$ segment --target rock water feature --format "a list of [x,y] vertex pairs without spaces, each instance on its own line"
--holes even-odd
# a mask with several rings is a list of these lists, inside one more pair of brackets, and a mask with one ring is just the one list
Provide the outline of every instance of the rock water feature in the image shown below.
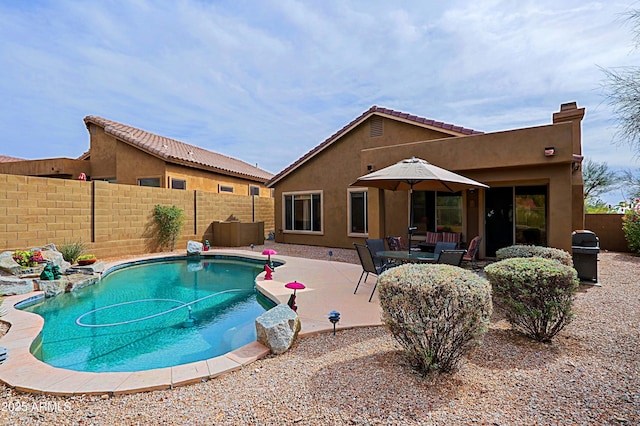
[[68,292],[94,284],[99,281],[99,273],[104,272],[104,263],[98,262],[89,266],[71,266],[57,250],[53,244],[49,244],[41,248],[33,249],[29,251],[39,251],[42,258],[41,262],[33,266],[24,267],[14,260],[14,252],[10,251],[0,253],[0,296],[7,295],[25,294],[34,291],[44,291],[47,298],[63,293]]

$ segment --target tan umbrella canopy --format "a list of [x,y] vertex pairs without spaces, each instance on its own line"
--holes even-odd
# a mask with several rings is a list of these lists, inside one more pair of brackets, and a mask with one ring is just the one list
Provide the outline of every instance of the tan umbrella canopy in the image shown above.
[[486,185],[439,167],[435,166],[424,160],[415,157],[403,160],[395,164],[382,169],[360,177],[351,186],[357,186],[372,187],[396,191],[397,190],[414,190],[456,192],[462,190],[472,188],[489,188]]
[[373,187],[390,190],[408,190],[410,194],[409,229],[409,247],[413,228],[411,229],[413,209],[413,199],[412,194],[413,190],[434,191],[455,192],[472,188],[490,188],[486,185],[481,183],[433,165],[426,161],[418,158],[413,157],[360,177],[351,186]]

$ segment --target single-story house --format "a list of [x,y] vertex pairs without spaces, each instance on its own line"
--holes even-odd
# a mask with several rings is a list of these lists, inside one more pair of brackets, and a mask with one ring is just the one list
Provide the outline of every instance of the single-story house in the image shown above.
[[97,116],[86,116],[84,121],[90,136],[90,149],[77,159],[63,158],[55,158],[36,160],[23,160],[6,157],[8,161],[0,161],[0,173],[67,179],[76,179],[82,174],[88,180],[100,180],[114,183],[177,189],[199,190],[216,193],[231,193],[239,195],[258,195],[264,197],[272,197],[271,190],[264,185],[274,174],[240,160]]
[[[442,230],[461,233],[463,242],[468,242],[475,236],[482,236],[480,257],[494,257],[497,249],[516,243],[535,244],[571,250],[571,232],[584,227],[581,132],[581,124],[585,111],[574,102],[562,105],[553,115],[551,124],[497,132],[485,133],[377,106],[372,107],[268,181],[266,186],[275,190],[275,206],[276,242],[349,248],[366,238],[382,238],[388,236],[406,236],[409,225],[417,228],[414,243],[427,233]],[[409,223],[409,192],[350,186],[358,177],[414,156],[487,185],[490,189],[472,189],[456,193],[421,191],[413,191],[413,224]]]

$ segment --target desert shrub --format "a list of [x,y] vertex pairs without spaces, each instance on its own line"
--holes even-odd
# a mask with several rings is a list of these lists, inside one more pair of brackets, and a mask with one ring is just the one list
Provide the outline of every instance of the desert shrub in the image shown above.
[[507,247],[496,250],[496,256],[497,260],[502,260],[512,258],[522,258],[539,257],[547,259],[555,260],[567,266],[573,266],[572,256],[566,251],[560,249],[547,247],[528,245],[514,245]]
[[622,219],[623,223],[622,227],[629,249],[634,253],[640,254],[640,199],[636,199],[628,203],[624,203],[625,213]]
[[481,343],[483,335],[487,330],[492,311],[491,288],[487,280],[469,271],[450,265],[424,265],[408,264],[389,269],[379,276],[379,297],[383,312],[382,317],[385,325],[420,371],[426,374],[434,370],[451,371],[456,368],[462,355]]
[[514,329],[536,340],[545,342],[549,341],[567,325],[573,318],[572,306],[579,283],[575,269],[553,260],[536,257],[506,259],[487,266],[484,271],[493,288],[494,299],[498,306],[505,309],[507,319]]
[[58,247],[58,251],[62,254],[64,260],[70,263],[75,263],[78,257],[83,254],[86,248],[84,243],[80,240],[70,242],[66,242],[62,244]]
[[184,213],[182,209],[176,206],[165,206],[157,205],[154,207],[153,216],[158,228],[158,242],[161,247],[168,246],[172,252],[175,246],[175,242],[181,231],[184,224]]

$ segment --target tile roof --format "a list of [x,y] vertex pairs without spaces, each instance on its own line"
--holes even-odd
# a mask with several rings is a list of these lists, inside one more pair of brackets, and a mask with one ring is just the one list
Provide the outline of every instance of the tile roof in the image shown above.
[[8,156],[2,155],[0,155],[0,163],[8,162],[25,161],[26,161],[25,159]]
[[[271,178],[273,174],[237,159],[217,153],[166,137],[152,133],[127,125],[96,116],[88,116],[84,118],[86,125],[92,123],[104,128],[105,132],[137,148],[171,163],[186,165],[191,167],[213,171],[223,174],[246,178],[261,182],[265,182]],[[90,155],[90,151],[78,158],[83,159]]]
[[456,133],[456,136],[483,134],[483,132],[418,116],[374,105],[366,111],[339,130],[272,178],[265,185],[271,186],[328,146],[345,134],[358,124],[374,114],[388,117],[394,119],[401,119],[414,122],[425,127],[432,127],[440,129],[448,133]]

